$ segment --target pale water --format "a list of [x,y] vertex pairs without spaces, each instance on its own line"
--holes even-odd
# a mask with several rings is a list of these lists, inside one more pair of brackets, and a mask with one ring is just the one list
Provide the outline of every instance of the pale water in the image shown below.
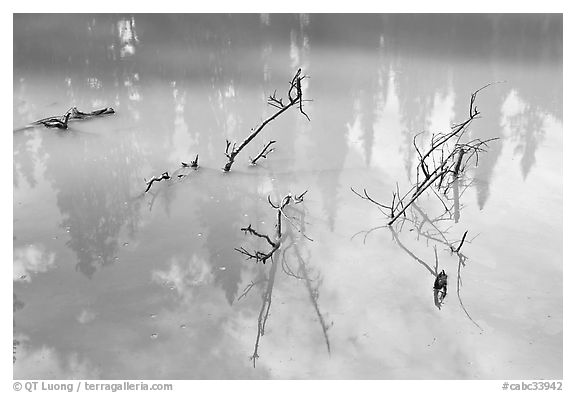
[[[15,15],[14,20],[14,300],[15,378],[194,379],[264,378],[505,379],[562,378],[562,16],[290,15],[133,15]],[[473,241],[462,246],[469,259],[462,269],[461,300],[479,329],[464,313],[456,294],[458,259],[438,244],[439,267],[448,273],[448,295],[441,310],[434,306],[432,290],[434,279],[407,251],[434,267],[434,247],[405,227],[399,234],[406,251],[398,245],[387,228],[372,231],[363,242],[364,232],[387,222],[376,206],[356,197],[349,188],[365,189],[378,200],[387,203],[398,182],[402,188],[412,179],[416,157],[411,138],[420,131],[439,132],[466,118],[471,92],[488,83],[502,81],[479,93],[477,105],[483,116],[468,129],[472,138],[498,138],[469,173],[474,182],[463,195],[460,221],[449,228],[449,237],[458,240],[467,229]],[[273,264],[248,261],[233,248],[267,248],[239,230],[249,224],[262,233],[274,234],[275,213],[266,200],[307,191],[304,203],[295,206],[304,216],[306,238],[294,230],[295,245],[279,251]],[[266,97],[276,90],[282,96],[299,66],[309,77],[304,85],[305,107],[311,122],[294,109],[269,124],[237,159],[231,173],[223,174],[225,139],[240,141],[274,109],[266,106]],[[38,119],[61,114],[74,105],[84,112],[111,106],[116,114],[70,123],[69,131],[25,126]],[[252,361],[264,296],[271,291],[271,305],[255,366]],[[277,149],[253,168],[247,163],[271,138]],[[173,179],[157,183],[144,195],[147,180],[168,170]],[[179,169],[182,161],[190,162],[199,153],[200,170]],[[438,203],[424,197],[421,203],[432,216]],[[251,281],[255,286],[238,301]]]

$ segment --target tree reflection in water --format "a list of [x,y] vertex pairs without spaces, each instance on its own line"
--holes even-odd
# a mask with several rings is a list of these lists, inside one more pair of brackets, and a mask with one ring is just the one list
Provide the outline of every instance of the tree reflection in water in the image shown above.
[[[375,127],[383,111],[392,109],[400,122],[402,162],[409,169],[416,157],[411,148],[414,134],[429,127],[438,101],[444,102],[456,114],[474,86],[514,76],[514,80],[486,92],[480,105],[488,116],[476,125],[470,139],[500,136],[503,143],[492,146],[474,172],[478,205],[486,205],[497,162],[511,141],[521,158],[519,169],[525,179],[537,165],[538,151],[546,136],[548,119],[562,119],[561,46],[558,16],[486,15],[482,16],[282,15],[233,15],[35,16],[35,24],[22,15],[15,17],[14,32],[15,116],[15,122],[26,124],[43,115],[49,102],[73,102],[81,108],[117,104],[131,131],[111,138],[78,133],[71,135],[39,133],[31,129],[14,135],[14,188],[35,187],[43,173],[53,189],[62,218],[60,225],[69,231],[68,247],[77,255],[77,270],[91,278],[100,266],[109,266],[117,255],[120,235],[126,227],[133,234],[139,227],[142,215],[151,232],[169,242],[178,232],[200,227],[203,237],[199,241],[179,240],[174,249],[155,250],[154,258],[197,251],[205,254],[216,283],[229,303],[247,296],[255,286],[262,294],[254,356],[269,317],[274,287],[286,276],[302,282],[330,354],[329,327],[317,301],[322,279],[314,270],[310,250],[291,226],[282,246],[268,266],[245,264],[232,248],[246,240],[238,228],[246,224],[245,213],[259,222],[268,215],[261,207],[264,184],[274,177],[275,166],[301,175],[303,166],[316,172],[314,180],[330,230],[338,232],[342,176],[356,153],[349,148],[350,124],[359,121],[364,163],[369,166],[381,152],[377,142],[389,137],[389,126]],[[219,168],[225,139],[240,138],[257,122],[259,108],[265,108],[262,95],[283,84],[296,64],[313,77],[309,82],[310,114],[314,121],[312,129],[303,129],[293,117],[283,119],[283,132],[273,136],[279,147],[270,161],[247,173],[237,173],[221,182]],[[452,183],[453,200],[447,203],[449,212],[439,215],[415,203],[390,230],[399,247],[436,279],[443,268],[457,279],[456,293],[463,309],[471,320],[460,294],[467,246],[460,247],[463,236],[448,229],[449,221],[460,222],[460,197],[473,183],[460,181]],[[154,184],[150,196],[132,198],[143,190],[142,178],[162,172],[167,164],[192,159],[198,151],[202,169],[167,184]],[[405,238],[411,234],[439,248],[424,258]],[[500,114],[510,96],[522,103],[520,111],[507,117]],[[49,97],[44,97],[31,74],[51,80]],[[161,230],[155,227],[158,207],[170,218]],[[458,259],[458,269],[446,265],[441,249]],[[182,144],[177,135],[179,123],[189,138]],[[180,227],[170,224],[184,215],[188,222]],[[245,276],[250,277],[247,289],[238,296]],[[442,306],[438,293],[434,295],[436,307]],[[64,98],[55,91],[65,91]]]
[[[265,264],[258,264],[261,268],[257,273],[256,279],[252,279],[238,298],[240,300],[248,295],[255,286],[263,286],[262,297],[262,302],[257,320],[257,332],[253,353],[250,358],[255,368],[259,354],[260,339],[265,335],[265,329],[271,309],[274,286],[279,264],[286,276],[303,282],[309,299],[321,328],[328,354],[331,353],[330,341],[328,335],[328,325],[320,309],[319,302],[319,292],[321,284],[321,274],[314,271],[310,264],[310,256],[309,251],[304,259],[301,248],[307,251],[304,245],[306,240],[312,240],[305,235],[306,227],[306,207],[296,207],[287,203],[277,207],[278,218],[276,226],[277,234],[276,240],[280,246],[272,249],[271,259],[269,263],[268,274],[264,274]],[[297,264],[297,268],[292,267],[290,260],[287,256],[290,249]],[[296,197],[295,201],[302,200],[303,193],[300,198]],[[282,230],[282,222],[287,222]],[[258,233],[257,237],[263,237]],[[282,200],[286,201],[287,196]],[[283,249],[279,257],[280,250]]]
[[[469,179],[460,178],[452,183],[459,183],[459,194],[455,194],[450,205],[444,205],[444,211],[432,218],[415,202],[410,205],[408,212],[391,225],[378,226],[367,230],[361,231],[353,235],[352,239],[359,235],[363,235],[364,244],[369,234],[377,230],[386,228],[390,230],[393,239],[402,250],[419,264],[437,281],[440,275],[438,254],[436,245],[441,245],[452,256],[456,256],[458,260],[457,275],[457,297],[463,311],[471,322],[481,330],[484,329],[471,317],[462,300],[461,294],[462,278],[461,269],[469,258],[462,251],[463,243],[471,243],[473,239],[467,239],[468,230],[458,238],[451,237],[451,223],[456,221],[460,214],[460,206],[458,202],[465,191],[469,188],[473,181]],[[430,242],[434,242],[434,268],[427,262],[404,244],[399,234],[406,231],[416,233],[416,241],[425,240],[428,246]],[[446,289],[437,288],[434,284],[433,293],[434,305],[440,310],[447,294]],[[449,271],[447,267],[441,272]]]

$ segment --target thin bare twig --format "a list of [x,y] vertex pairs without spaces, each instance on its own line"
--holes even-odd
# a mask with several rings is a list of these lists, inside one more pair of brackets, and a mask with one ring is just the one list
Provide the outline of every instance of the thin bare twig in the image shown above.
[[165,172],[161,175],[157,177],[157,176],[152,177],[149,181],[145,181],[147,185],[145,192],[146,194],[150,189],[151,187],[154,182],[158,182],[163,180],[167,180],[171,179],[171,178],[168,173],[169,172]]
[[269,142],[268,142],[260,152],[254,159],[250,158],[250,161],[251,165],[256,165],[257,161],[262,158],[267,158],[267,155],[274,151],[275,149],[273,148],[269,149],[269,147],[277,141],[273,140]]

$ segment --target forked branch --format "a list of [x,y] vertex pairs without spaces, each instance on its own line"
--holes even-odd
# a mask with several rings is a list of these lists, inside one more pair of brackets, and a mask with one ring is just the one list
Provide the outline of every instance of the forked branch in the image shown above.
[[267,118],[257,127],[252,129],[252,133],[242,142],[237,147],[235,143],[231,146],[231,142],[226,139],[226,144],[225,155],[228,159],[223,168],[225,172],[230,171],[236,157],[246,145],[247,145],[272,121],[288,110],[292,107],[297,106],[302,114],[309,120],[310,120],[308,116],[303,109],[303,105],[302,80],[306,78],[306,76],[301,75],[301,69],[298,70],[290,82],[290,86],[287,94],[288,102],[284,102],[283,99],[276,96],[276,92],[268,98],[268,104],[276,109],[276,112]]
[[267,158],[267,155],[271,153],[276,149],[272,148],[269,147],[277,141],[273,140],[264,146],[264,147],[260,152],[254,159],[250,158],[250,161],[251,165],[256,165],[257,161],[262,158]]

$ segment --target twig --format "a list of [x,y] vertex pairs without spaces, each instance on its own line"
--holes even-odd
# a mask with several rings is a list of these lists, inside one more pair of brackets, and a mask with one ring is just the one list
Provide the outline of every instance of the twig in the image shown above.
[[145,180],[147,187],[145,191],[146,194],[150,189],[153,183],[157,181],[165,180],[169,180],[171,178],[168,173],[169,172],[164,172],[161,176],[157,177],[153,177],[148,181]]
[[190,164],[183,162],[181,163],[182,167],[189,168],[197,169],[198,167],[198,154],[197,154],[194,160],[190,162]]
[[241,231],[246,232],[244,233],[249,233],[253,235],[258,237],[263,238],[273,247],[277,246],[276,245],[276,243],[272,241],[269,237],[269,236],[262,234],[259,233],[253,229],[252,230],[251,223],[248,227],[242,228],[241,227]]
[[264,147],[261,151],[254,159],[250,158],[250,161],[251,165],[256,165],[257,161],[261,158],[267,158],[267,155],[275,150],[274,148],[270,149],[267,149],[273,144],[277,141],[273,140],[264,146]]
[[301,194],[295,197],[294,199],[296,204],[301,203],[304,201],[304,195],[309,191],[307,190]]
[[249,283],[242,293],[237,299],[237,301],[239,301],[248,294],[253,287],[261,283],[266,281],[266,279],[262,279],[255,282],[253,281],[251,281],[250,285]]
[[459,254],[461,248],[465,240],[466,236],[468,232],[469,231],[465,231],[462,237],[458,247],[453,251],[458,254]]
[[458,263],[457,280],[457,296],[459,300],[461,307],[467,316],[470,321],[481,330],[483,331],[483,329],[470,315],[465,307],[461,298],[460,292],[461,282],[461,266],[464,265],[463,260],[465,257],[460,254],[458,254],[459,259]]

